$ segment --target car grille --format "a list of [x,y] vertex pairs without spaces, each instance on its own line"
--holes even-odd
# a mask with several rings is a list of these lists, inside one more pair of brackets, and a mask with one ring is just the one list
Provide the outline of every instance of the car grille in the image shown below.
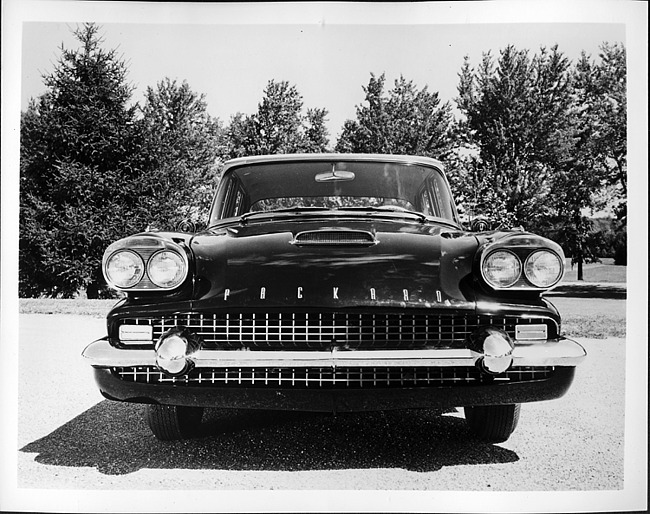
[[[499,316],[416,313],[392,313],[306,312],[300,313],[228,313],[210,314],[186,313],[154,318],[124,318],[122,324],[152,325],[154,342],[169,329],[178,326],[186,327],[200,337],[205,349],[234,349],[245,348],[265,350],[269,349],[304,350],[328,349],[334,345],[352,349],[371,348],[399,349],[416,348],[464,348],[468,336],[480,326],[489,325],[502,329],[515,338],[515,325],[528,324],[547,324],[549,338],[555,337],[558,329],[552,319],[509,316]],[[142,345],[142,341],[130,343],[125,341],[124,345]]]
[[125,368],[112,368],[112,372],[125,381],[149,384],[164,384],[181,387],[207,387],[214,386],[223,387],[278,388],[335,389],[358,388],[390,388],[480,385],[489,382],[521,382],[548,379],[554,371],[554,367],[517,367],[497,376],[492,377],[484,375],[475,367],[420,367],[364,368],[360,367],[342,368],[231,368],[196,368],[186,375],[179,377],[170,377],[154,367],[141,366]]

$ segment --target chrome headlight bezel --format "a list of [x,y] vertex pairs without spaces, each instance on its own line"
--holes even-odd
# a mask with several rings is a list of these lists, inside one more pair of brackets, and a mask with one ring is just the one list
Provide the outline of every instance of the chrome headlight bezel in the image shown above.
[[[141,281],[145,274],[145,264],[143,258],[135,251],[128,249],[119,249],[114,251],[104,260],[103,269],[106,281],[109,286],[119,290],[126,290],[136,286]],[[127,255],[132,260],[134,268],[134,273],[132,278],[127,281],[121,281],[116,277],[116,273],[111,270],[111,264],[121,257],[126,259]]]
[[[546,238],[529,233],[520,232],[516,233],[505,233],[495,240],[489,241],[480,247],[476,255],[475,266],[475,273],[486,287],[493,291],[502,291],[543,293],[552,289],[560,283],[564,276],[565,270],[564,253],[558,244]],[[513,271],[511,279],[502,281],[496,280],[487,273],[487,266],[490,260],[502,253],[506,255],[513,255],[519,262],[519,268],[511,257],[513,264]],[[552,280],[540,280],[533,269],[537,259],[545,256],[553,259],[545,262],[539,262],[539,270],[544,272],[544,266],[549,266],[552,270]],[[517,280],[513,280],[517,272],[519,276]]]
[[[510,289],[519,281],[522,275],[522,262],[515,252],[506,248],[497,248],[486,253],[481,260],[480,269],[483,280],[491,287],[496,290]],[[487,269],[491,259],[494,259],[498,256],[510,259],[514,271],[513,275],[509,280],[502,282],[498,282],[494,280],[494,276],[490,277],[490,273]]]
[[[564,275],[564,263],[560,256],[557,253],[547,249],[540,249],[532,252],[528,255],[524,264],[523,269],[524,275],[527,281],[534,286],[541,289],[548,289],[553,287],[561,281]],[[553,257],[557,263],[558,267],[558,270],[554,279],[547,283],[539,283],[535,278],[533,273],[529,268],[535,264],[534,259],[538,259],[543,255],[547,255]]]
[[[148,234],[141,234],[122,239],[113,243],[106,249],[102,262],[102,270],[107,283],[111,288],[124,292],[146,292],[171,291],[179,288],[184,284],[189,273],[190,263],[186,250],[178,243],[159,236]],[[142,272],[138,275],[138,281],[133,280],[127,283],[119,283],[112,278],[108,268],[111,258],[122,252],[128,252],[140,258]],[[173,255],[180,269],[172,281],[166,284],[155,277],[155,272],[153,281],[151,278],[151,268],[152,258],[158,255],[163,255],[163,251]]]
[[[150,281],[156,286],[162,289],[174,289],[180,285],[185,279],[187,275],[187,264],[186,259],[183,259],[182,255],[177,252],[170,249],[165,249],[155,252],[148,260],[146,270]],[[159,276],[161,270],[155,268],[160,265],[160,259],[165,259],[172,260],[178,269],[171,280],[165,280]]]

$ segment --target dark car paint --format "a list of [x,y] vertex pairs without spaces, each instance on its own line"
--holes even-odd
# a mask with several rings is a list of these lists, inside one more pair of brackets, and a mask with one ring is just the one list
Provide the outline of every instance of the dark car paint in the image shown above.
[[[157,233],[161,237],[181,243],[188,253],[191,269],[186,284],[171,293],[130,293],[128,299],[115,306],[108,317],[108,335],[115,339],[119,318],[134,316],[151,316],[181,312],[212,312],[232,309],[315,308],[346,310],[355,308],[422,309],[499,315],[525,313],[550,317],[559,327],[560,317],[554,306],[540,297],[540,292],[494,291],[483,283],[476,267],[482,249],[503,244],[552,248],[555,244],[541,237],[519,231],[505,231],[473,234],[436,221],[421,222],[403,217],[374,218],[360,213],[344,216],[314,212],[293,216],[279,215],[243,222],[237,218],[222,221],[218,226],[194,235],[179,233]],[[312,230],[362,230],[372,233],[377,241],[376,245],[353,247],[298,246],[291,243],[297,233]]]
[[[452,306],[466,309],[473,298],[466,298],[458,288],[459,280],[471,273],[473,263],[467,256],[472,255],[478,245],[474,237],[450,242],[439,235],[445,228],[438,225],[388,220],[369,220],[362,217],[345,221],[333,216],[314,215],[313,219],[298,222],[284,221],[248,224],[197,236],[192,241],[191,248],[196,260],[196,275],[211,282],[210,290],[197,299],[198,303],[208,302],[215,307],[224,307],[228,302],[243,307],[265,306],[292,307],[307,304],[311,306],[346,308],[361,305],[413,307]],[[378,241],[376,245],[356,247],[299,246],[290,244],[299,231],[324,230],[329,229],[363,230],[372,233]],[[265,298],[260,298],[260,287],[265,287]],[[375,300],[371,299],[370,290],[375,290]],[[228,297],[224,299],[226,289],[230,290]]]

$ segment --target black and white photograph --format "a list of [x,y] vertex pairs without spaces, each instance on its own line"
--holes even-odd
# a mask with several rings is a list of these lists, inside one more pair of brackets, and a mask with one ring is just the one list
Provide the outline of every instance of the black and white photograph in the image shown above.
[[628,0],[404,2],[114,2],[2,0],[2,241],[0,373],[0,511],[60,512],[647,512],[648,310],[647,3]]

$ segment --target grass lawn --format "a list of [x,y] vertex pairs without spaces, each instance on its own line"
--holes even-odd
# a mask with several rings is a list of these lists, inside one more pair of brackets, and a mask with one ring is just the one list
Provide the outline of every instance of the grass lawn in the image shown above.
[[577,266],[571,267],[571,260],[567,258],[565,278],[558,288],[547,295],[548,299],[558,308],[562,317],[562,334],[568,337],[587,338],[626,337],[626,266],[615,266],[612,259],[602,259],[602,263],[584,264],[583,269],[584,281],[577,282]]
[[580,298],[563,296],[561,297],[548,297],[549,301],[556,306],[562,317],[562,335],[572,338],[588,338],[601,339],[609,337],[617,337],[624,338],[626,334],[626,300],[602,298]]
[[[608,283],[626,283],[626,266],[618,266],[613,264],[613,259],[609,258],[603,258],[601,263],[583,264],[583,278],[585,282]],[[566,282],[577,282],[577,265],[571,266],[571,259],[567,258],[565,265],[566,272],[563,281]]]
[[95,317],[103,318],[118,300],[116,299],[104,300],[70,299],[56,299],[41,298],[37,299],[19,299],[19,312],[27,314],[58,314],[87,315]]

